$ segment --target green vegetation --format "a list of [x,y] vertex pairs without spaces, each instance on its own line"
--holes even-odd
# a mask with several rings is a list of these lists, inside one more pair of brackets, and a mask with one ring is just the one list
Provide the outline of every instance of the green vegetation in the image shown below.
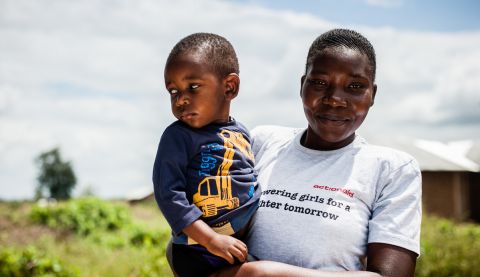
[[19,252],[9,248],[7,248],[0,250],[0,276],[13,276],[17,277],[30,276],[60,276],[64,277],[71,276],[78,276],[78,272],[71,269],[68,269],[56,259],[49,258],[43,252],[41,255],[35,247],[29,247]]
[[30,214],[33,221],[39,223],[44,224],[52,228],[57,228],[63,230],[70,230],[81,235],[89,235],[95,231],[116,230],[121,228],[129,224],[130,218],[127,207],[119,204],[114,204],[93,198],[82,198],[66,202],[63,202],[57,205],[45,206],[47,207],[34,206]]
[[416,276],[433,276],[438,277],[447,276],[451,277],[456,276],[460,277],[471,276],[480,276],[480,225],[476,224],[457,224],[449,220],[440,218],[424,216],[422,226],[421,255],[417,263]]
[[51,150],[40,154],[35,160],[39,170],[39,174],[37,178],[38,182],[38,186],[36,190],[36,197],[39,198],[44,196],[45,192],[48,192],[48,196],[59,200],[63,200],[71,198],[71,193],[76,184],[76,178],[70,162],[63,161],[61,157],[60,151],[57,147]]
[[165,257],[165,248],[170,235],[170,229],[154,203],[129,206],[123,202],[114,202],[91,198],[81,198],[43,207],[30,203],[0,203],[0,246],[0,276],[155,276],[172,276]]
[[[53,206],[41,207],[33,203],[23,202],[0,202],[0,246],[0,276],[163,276],[171,276],[165,256],[165,249],[170,233],[170,229],[153,201],[132,205],[118,201],[106,201],[93,198],[82,198],[59,203]],[[448,220],[424,215],[422,231],[421,255],[417,264],[416,276],[480,276],[480,225],[455,223]]]

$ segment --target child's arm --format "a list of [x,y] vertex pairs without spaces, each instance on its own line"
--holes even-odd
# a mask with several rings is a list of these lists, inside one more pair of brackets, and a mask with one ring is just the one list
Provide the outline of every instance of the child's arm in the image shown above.
[[210,253],[214,254],[223,258],[233,265],[236,257],[240,262],[245,262],[247,257],[247,246],[241,241],[233,237],[226,235],[218,234],[212,229],[202,220],[196,220],[191,224],[184,228],[183,231],[186,235],[194,240],[207,249]]
[[187,178],[188,164],[192,154],[194,145],[193,141],[187,132],[178,125],[172,124],[163,133],[159,144],[153,170],[153,178],[155,200],[175,235],[180,235],[185,227],[191,224],[202,216],[202,211],[196,206],[188,201],[187,196]]

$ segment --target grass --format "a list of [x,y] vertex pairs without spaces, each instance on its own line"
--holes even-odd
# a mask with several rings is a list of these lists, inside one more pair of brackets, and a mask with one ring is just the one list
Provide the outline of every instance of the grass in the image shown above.
[[[80,276],[100,276],[104,277],[115,276],[172,276],[164,256],[167,239],[162,242],[163,245],[135,245],[128,242],[131,229],[124,229],[113,232],[109,231],[100,231],[86,237],[80,236],[70,231],[57,230],[33,223],[29,219],[29,212],[33,203],[5,202],[0,202],[0,246],[7,248],[13,248],[17,253],[29,248],[37,249],[39,256],[60,259],[63,266],[73,270]],[[170,228],[156,206],[151,203],[129,206],[132,215],[132,225],[134,230],[139,229],[143,232],[161,232],[168,238]]]
[[424,216],[422,224],[421,255],[417,263],[416,276],[433,276],[437,277],[447,276],[452,277],[456,276],[460,277],[469,276],[480,276],[480,225],[471,223],[456,223],[450,220],[429,216]]
[[[30,218],[30,213],[34,204],[30,202],[0,202],[0,276],[27,276],[22,273],[16,274],[2,274],[2,249],[11,249],[10,254],[34,250],[35,255],[30,262],[25,263],[27,267],[33,262],[44,261],[47,265],[52,264],[69,270],[68,275],[52,274],[43,275],[27,274],[30,276],[172,276],[165,258],[165,248],[170,232],[170,228],[153,201],[132,205],[119,201],[106,201],[110,204],[123,206],[128,209],[131,219],[127,225],[115,230],[98,230],[87,235],[81,235],[72,231],[59,228],[52,228],[33,222]],[[421,255],[417,263],[416,276],[480,276],[480,225],[471,223],[456,223],[446,219],[424,215],[422,222]],[[19,261],[26,257],[17,257]]]

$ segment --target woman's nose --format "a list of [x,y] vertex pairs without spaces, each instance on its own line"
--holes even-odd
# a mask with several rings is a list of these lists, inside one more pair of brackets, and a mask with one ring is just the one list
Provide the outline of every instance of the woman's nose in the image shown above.
[[334,87],[330,87],[332,88],[328,89],[326,94],[322,98],[322,104],[328,105],[332,107],[345,107],[347,106],[347,102],[342,96],[342,92],[341,88]]

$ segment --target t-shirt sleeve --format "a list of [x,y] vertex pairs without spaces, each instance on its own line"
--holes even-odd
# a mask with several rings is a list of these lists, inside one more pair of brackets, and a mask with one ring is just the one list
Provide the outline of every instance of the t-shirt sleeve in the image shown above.
[[265,140],[265,136],[261,126],[259,127],[255,127],[255,128],[251,130],[250,135],[252,151],[255,157],[258,154]]
[[369,232],[368,243],[383,243],[398,246],[420,254],[420,228],[422,212],[421,207],[421,175],[419,167],[415,160],[412,159],[399,167],[391,171],[379,193],[376,201],[373,206],[372,216],[369,222]]
[[186,196],[186,190],[187,182],[186,177],[189,158],[189,153],[188,148],[192,145],[187,135],[180,130],[173,128],[167,128],[163,134],[160,141],[154,165],[153,174],[154,193],[156,201],[165,218],[175,233],[180,234],[182,230],[200,217],[202,213],[195,205],[190,204]]
[[251,139],[252,151],[255,157],[261,157],[265,151],[269,148],[271,143],[276,141],[279,138],[283,138],[283,134],[279,131],[283,130],[282,127],[275,126],[269,125],[264,125],[262,126],[258,126],[250,131]]

